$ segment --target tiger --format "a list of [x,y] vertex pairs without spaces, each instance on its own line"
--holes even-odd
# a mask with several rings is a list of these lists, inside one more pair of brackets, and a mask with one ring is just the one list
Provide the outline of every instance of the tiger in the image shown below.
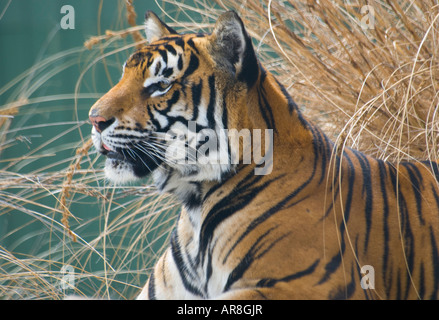
[[173,195],[182,205],[168,243],[136,299],[242,299],[246,300],[343,299],[437,299],[439,295],[439,165],[432,160],[394,163],[374,158],[351,148],[340,149],[321,129],[305,116],[286,89],[262,64],[258,58],[251,38],[238,14],[233,11],[224,12],[216,21],[210,33],[178,33],[149,10],[145,15],[146,43],[126,60],[120,81],[98,100],[90,109],[89,118],[92,125],[92,141],[97,151],[106,157],[104,171],[108,180],[121,184],[151,176],[158,191]]

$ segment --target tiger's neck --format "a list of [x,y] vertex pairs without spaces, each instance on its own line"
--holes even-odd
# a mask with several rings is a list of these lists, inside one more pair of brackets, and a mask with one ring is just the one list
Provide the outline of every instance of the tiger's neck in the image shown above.
[[[309,155],[314,143],[313,130],[318,130],[303,118],[297,106],[282,85],[269,73],[261,66],[258,79],[248,92],[247,98],[239,105],[232,103],[227,104],[229,118],[227,122],[227,129],[235,129],[239,131],[246,128],[251,132],[255,129],[266,131],[271,129],[272,133],[271,149],[272,153],[272,165],[277,174],[283,174],[283,170],[289,171],[304,160],[304,154]],[[230,171],[223,175],[221,180],[208,180],[204,181],[192,175],[185,176],[176,170],[168,168],[161,168],[153,175],[157,186],[162,192],[169,192],[176,196],[177,198],[189,212],[201,212],[204,208],[212,206],[205,201],[215,202],[209,196],[216,190],[235,188],[232,180],[238,181],[240,175],[258,175],[255,170],[259,165],[252,160],[250,164],[243,164],[243,154],[240,154],[239,165],[232,167]],[[271,167],[266,177],[256,177],[255,180],[270,179]],[[261,148],[260,155],[264,154],[264,146],[257,146]],[[238,110],[239,116],[231,116]],[[254,155],[253,144],[250,151]],[[311,164],[313,159],[307,159]]]
[[[250,129],[272,129],[277,144],[282,144],[287,143],[293,146],[300,145],[312,145],[312,134],[311,125],[302,116],[300,110],[282,84],[270,73],[266,71],[262,65],[260,65],[258,79],[251,89],[249,90],[245,104],[240,112],[240,118],[247,116],[248,120],[246,121],[241,120],[240,122],[252,127]],[[239,123],[235,124],[239,128]]]

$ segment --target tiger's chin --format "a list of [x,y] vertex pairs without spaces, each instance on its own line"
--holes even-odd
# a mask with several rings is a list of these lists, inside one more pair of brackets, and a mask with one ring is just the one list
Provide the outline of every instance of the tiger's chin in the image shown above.
[[117,158],[112,158],[111,155],[107,155],[107,157],[104,170],[106,178],[114,183],[119,185],[124,184],[144,178],[150,175],[160,164],[157,159],[151,159],[151,161],[142,160],[136,161],[131,161],[124,159]]
[[133,169],[132,164],[123,161],[112,159],[107,158],[106,161],[104,170],[106,178],[115,184],[119,185],[126,184],[130,182],[135,181],[141,178],[135,175]]
[[180,164],[172,162],[168,162],[164,163],[157,158],[137,159],[135,160],[121,156],[121,153],[111,152],[102,152],[106,157],[104,172],[107,179],[117,185],[122,185],[150,176],[152,176],[156,186],[162,191],[167,191],[174,190],[179,186],[187,186],[187,182],[217,181],[221,181],[222,177],[231,170],[230,164],[209,163],[203,164]]

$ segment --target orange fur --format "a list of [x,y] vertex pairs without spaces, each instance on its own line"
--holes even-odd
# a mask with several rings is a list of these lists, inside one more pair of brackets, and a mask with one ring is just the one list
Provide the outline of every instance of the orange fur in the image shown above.
[[[169,123],[177,113],[185,119],[204,113],[215,130],[228,123],[223,129],[273,129],[273,170],[268,175],[254,175],[257,164],[240,164],[221,174],[220,178],[201,178],[174,172],[171,165],[159,170],[168,179],[157,184],[160,189],[179,195],[184,205],[172,237],[169,248],[160,259],[139,298],[175,299],[190,298],[258,299],[396,299],[439,298],[439,213],[438,164],[433,162],[403,163],[397,165],[374,159],[349,148],[336,154],[334,145],[319,128],[305,120],[281,84],[254,59],[254,53],[240,19],[232,12],[221,17],[211,35],[177,35],[149,12],[147,25],[158,24],[159,34],[152,34],[154,41],[128,59],[122,80],[92,107],[90,114],[96,130],[103,136],[105,130],[118,130],[115,124],[103,130],[113,118],[124,133],[151,131],[151,118],[166,110]],[[156,75],[146,65],[153,66],[165,51],[171,60],[170,46],[180,54],[183,62],[182,70],[173,69],[171,87],[161,83],[145,89],[144,82]],[[374,268],[375,289],[361,288],[364,277],[360,270],[365,264]],[[97,148],[111,149],[104,140],[96,141]]]

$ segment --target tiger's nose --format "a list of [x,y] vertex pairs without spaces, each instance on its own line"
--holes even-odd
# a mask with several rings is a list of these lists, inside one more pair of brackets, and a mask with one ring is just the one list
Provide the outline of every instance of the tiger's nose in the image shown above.
[[94,116],[90,115],[89,118],[92,124],[99,133],[103,131],[114,123],[115,119],[115,118],[108,119],[108,120],[101,116]]

